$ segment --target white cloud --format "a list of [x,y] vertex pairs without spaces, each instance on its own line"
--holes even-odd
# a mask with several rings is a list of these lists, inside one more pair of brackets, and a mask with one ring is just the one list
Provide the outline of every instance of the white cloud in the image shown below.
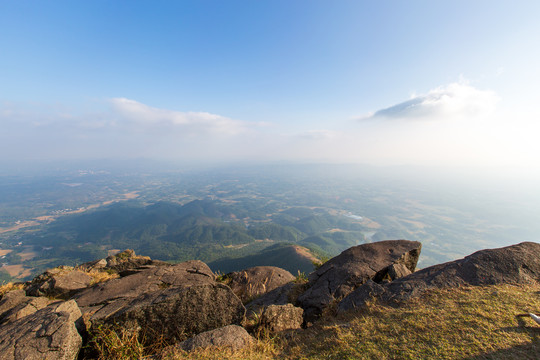
[[182,112],[156,108],[144,104],[136,101],[124,98],[112,98],[110,102],[113,112],[129,122],[137,124],[145,129],[150,128],[157,130],[161,129],[167,131],[180,131],[191,135],[209,133],[224,135],[236,135],[244,132],[254,125],[253,123],[242,122],[218,115],[205,112]]
[[410,99],[401,103],[385,108],[364,116],[359,120],[391,120],[395,119],[408,120],[440,120],[460,118],[469,118],[484,117],[492,113],[500,98],[493,92],[488,90],[481,90],[469,85],[466,81],[462,81],[433,89],[424,95],[415,95]]

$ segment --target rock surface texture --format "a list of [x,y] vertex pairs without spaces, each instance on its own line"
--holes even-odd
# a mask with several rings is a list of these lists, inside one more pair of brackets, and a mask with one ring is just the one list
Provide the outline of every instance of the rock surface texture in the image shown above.
[[235,325],[231,325],[201,333],[179,344],[179,347],[186,351],[191,351],[198,348],[221,347],[221,348],[226,347],[236,351],[251,345],[255,343],[254,338],[242,327]]
[[26,291],[27,295],[34,296],[69,297],[78,291],[87,288],[90,284],[92,280],[92,277],[85,273],[80,271],[64,268],[58,268],[50,270],[35,278],[27,288]]
[[121,328],[139,335],[149,343],[163,336],[166,341],[177,341],[201,332],[233,324],[239,324],[244,320],[245,309],[240,300],[229,287],[215,282],[214,275],[207,265],[200,261],[188,261],[177,265],[151,268],[97,285],[82,292],[74,298],[85,313],[89,313],[89,320],[93,327],[102,324]]
[[434,288],[456,287],[462,285],[490,285],[508,283],[528,284],[540,281],[540,244],[531,242],[525,242],[516,245],[495,249],[481,250],[461,259],[429,267],[389,283],[379,285],[367,284],[357,289],[341,302],[339,309],[344,311],[357,307],[364,306],[366,301],[373,297],[389,303],[398,303],[419,296],[429,289]]
[[403,264],[409,271],[414,272],[421,249],[421,242],[402,240],[388,240],[379,242],[360,245],[350,248],[325,263],[316,271],[309,276],[309,289],[298,298],[298,303],[305,310],[306,320],[311,321],[315,319],[321,314],[323,309],[335,300],[339,301],[369,280],[381,281],[388,276],[389,268],[395,264]]
[[295,278],[291,273],[278,267],[270,266],[257,266],[240,271],[227,274],[229,281],[228,285],[239,298],[244,302],[246,302],[254,298],[269,292],[294,280]]
[[75,323],[82,315],[74,300],[53,304],[32,314],[0,327],[0,360],[40,360],[44,359],[57,360],[55,359],[70,360],[76,359],[82,344],[82,339],[77,330]]
[[299,329],[303,322],[303,309],[292,305],[293,304],[287,304],[285,305],[271,305],[267,307],[261,315],[260,326],[261,327],[267,330],[271,333],[278,333],[286,330]]

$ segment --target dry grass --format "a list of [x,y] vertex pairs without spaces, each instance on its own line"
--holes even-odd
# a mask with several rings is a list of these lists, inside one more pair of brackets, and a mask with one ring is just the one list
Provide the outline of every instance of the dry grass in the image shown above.
[[1,297],[6,293],[10,291],[15,290],[23,289],[24,287],[24,283],[16,283],[11,282],[4,284],[0,285],[0,297]]
[[300,333],[284,347],[284,357],[298,359],[483,359],[537,359],[540,354],[540,328],[530,319],[515,316],[527,312],[538,312],[540,308],[540,285],[528,288],[505,285],[488,287],[465,287],[457,289],[434,291],[399,308],[394,308],[373,304],[364,311],[339,316]]
[[193,353],[184,353],[176,359],[387,359],[534,359],[540,358],[540,327],[527,317],[516,317],[516,315],[531,312],[540,312],[540,285],[525,287],[521,286],[502,285],[483,287],[466,287],[455,289],[433,291],[398,308],[372,304],[365,310],[332,317],[319,322],[310,328],[274,338],[263,335],[255,347],[236,353],[220,349],[199,350]]
[[113,279],[117,278],[119,277],[118,273],[114,272],[103,271],[95,270],[88,270],[90,271],[85,271],[85,273],[91,276],[92,280],[90,285],[92,285],[107,281]]

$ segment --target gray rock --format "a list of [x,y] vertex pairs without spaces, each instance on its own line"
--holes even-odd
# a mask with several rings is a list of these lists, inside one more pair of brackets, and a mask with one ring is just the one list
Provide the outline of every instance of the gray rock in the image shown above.
[[292,305],[293,304],[287,304],[285,305],[271,305],[266,308],[262,314],[260,323],[260,327],[265,329],[272,333],[276,333],[293,329],[299,329],[303,322],[303,309]]
[[4,324],[13,322],[34,313],[50,304],[53,301],[45,297],[30,297],[26,296],[24,290],[17,290],[6,293],[0,302],[0,324]]
[[[478,285],[476,286],[503,284],[528,284],[540,282],[540,244],[531,242],[525,242],[516,245],[495,249],[487,249],[476,252],[462,259],[433,266],[426,268],[382,286],[376,295],[382,302],[398,304],[421,295],[427,290],[435,288],[450,288],[465,285]],[[360,307],[365,305],[365,300],[357,297],[355,301],[355,306]]]
[[138,271],[143,270],[149,267],[162,266],[169,266],[172,264],[157,260],[152,260],[150,257],[137,255],[130,248],[115,255],[110,256],[105,259],[96,260],[79,265],[77,268],[85,271],[92,270],[113,271],[120,274],[122,276],[130,275]]
[[291,302],[290,295],[294,288],[298,286],[298,284],[291,283],[287,283],[261,296],[246,304],[246,312],[248,319],[253,314],[258,312],[262,309],[267,307],[271,305],[285,305]]
[[132,299],[118,299],[106,305],[93,314],[90,319],[92,326],[103,324],[121,328],[137,335],[147,343],[151,343],[160,339],[170,342],[174,342],[199,333],[231,324],[239,324],[244,320],[245,309],[240,300],[228,287],[222,284],[215,283],[213,284],[195,284],[184,287],[180,286],[148,293]]
[[295,278],[291,273],[278,267],[270,266],[257,266],[240,271],[227,274],[228,281],[228,285],[233,291],[243,302],[247,302],[257,297],[269,292],[294,280]]
[[343,312],[347,311],[354,310],[358,307],[365,305],[369,301],[373,299],[378,299],[385,291],[384,286],[378,284],[371,280],[368,280],[367,282],[359,287],[354,291],[347,296],[339,303],[338,310],[339,312]]
[[14,290],[8,292],[4,294],[0,300],[0,320],[3,319],[6,313],[18,305],[25,302],[26,298],[26,294],[24,290]]
[[26,294],[32,296],[40,296],[61,297],[66,298],[72,295],[78,291],[87,288],[90,284],[92,280],[92,277],[83,272],[66,268],[55,268],[47,271],[41,275],[33,279],[26,290]]
[[390,279],[392,281],[397,279],[408,275],[412,273],[412,272],[405,264],[399,263],[395,263],[397,264],[392,264],[388,269],[388,276]]
[[75,323],[81,316],[81,312],[74,301],[68,301],[54,304],[13,322],[0,327],[0,360],[37,360],[47,359],[54,360],[58,359],[66,360],[76,359],[82,344],[82,340],[76,328]]
[[248,334],[248,333],[243,327],[235,325],[231,325],[201,333],[179,344],[179,347],[186,351],[191,351],[195,349],[215,347],[226,348],[230,348],[234,351],[242,349],[255,343],[254,338]]
[[197,260],[193,260],[171,266],[150,268],[125,277],[110,280],[87,289],[79,293],[73,297],[77,302],[80,307],[86,307],[105,304],[115,299],[122,299],[135,298],[143,294],[172,287],[184,286],[190,284],[214,283],[215,276],[208,266],[202,262]]
[[323,309],[331,303],[342,299],[370,279],[383,279],[388,273],[388,268],[394,264],[403,264],[413,273],[421,250],[421,243],[415,241],[401,240],[388,240],[379,242],[365,244],[353,247],[328,261],[309,276],[309,289],[298,298],[298,302],[305,312],[306,320],[311,321],[315,319],[321,314]]
[[240,300],[229,287],[215,282],[215,276],[205,263],[199,261],[189,261],[171,266],[150,268],[125,277],[115,279],[97,285],[78,294],[74,298],[88,316],[91,326],[103,324],[122,328],[143,338],[149,343],[162,336],[166,341],[177,341],[201,332],[233,324],[239,324],[244,320],[245,309]]

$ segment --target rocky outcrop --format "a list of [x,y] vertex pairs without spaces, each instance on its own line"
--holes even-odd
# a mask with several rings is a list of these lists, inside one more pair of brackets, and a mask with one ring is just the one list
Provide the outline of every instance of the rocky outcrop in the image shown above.
[[27,286],[26,291],[27,295],[32,296],[43,296],[67,298],[80,290],[88,287],[92,281],[92,277],[89,275],[83,272],[64,267],[54,268],[33,279],[31,283]]
[[133,299],[119,299],[95,312],[90,319],[92,326],[106,324],[115,328],[119,327],[137,335],[148,344],[161,339],[171,343],[199,333],[231,324],[239,324],[244,320],[245,310],[241,302],[227,286],[220,284],[200,284],[185,287],[181,286],[159,291],[148,293]]
[[40,360],[44,359],[61,360],[76,359],[82,344],[82,339],[77,330],[75,323],[82,315],[74,300],[53,304],[34,313],[0,327],[0,360]]
[[261,316],[259,328],[265,329],[271,333],[276,333],[293,329],[299,329],[303,322],[303,309],[292,305],[293,304],[288,304],[284,305],[269,305],[264,311]]
[[113,279],[86,289],[73,297],[81,307],[97,306],[102,307],[107,305],[119,299],[131,299],[148,293],[165,289],[170,287],[187,286],[194,284],[209,284],[214,283],[215,276],[208,266],[202,262],[197,260],[193,260],[170,266],[149,268],[121,278]]
[[162,337],[166,341],[173,342],[198,333],[232,324],[240,324],[244,318],[245,309],[240,300],[229,287],[215,282],[214,275],[205,263],[199,261],[190,261],[171,266],[150,268],[125,277],[114,279],[86,290],[74,297],[77,302],[88,315],[90,324],[95,327],[101,324],[120,328],[139,335],[149,343]]
[[233,291],[243,302],[247,302],[255,298],[271,291],[294,280],[295,278],[291,273],[278,267],[270,266],[259,266],[236,272],[225,275],[228,281],[227,284]]
[[157,266],[168,266],[171,264],[157,260],[153,260],[149,257],[145,256],[136,255],[134,250],[128,249],[127,250],[120,252],[115,255],[110,256],[104,259],[97,260],[79,265],[77,268],[84,271],[96,270],[105,271],[112,271],[121,275],[122,276],[126,276],[142,270]]
[[339,309],[343,311],[363,306],[371,298],[376,298],[388,303],[398,303],[419,296],[429,289],[455,287],[463,285],[491,285],[507,283],[528,284],[540,281],[540,244],[531,242],[526,242],[515,245],[496,249],[481,250],[462,259],[429,267],[389,283],[380,285],[367,284],[357,289],[341,302]]
[[316,271],[309,276],[309,289],[298,298],[299,305],[304,309],[307,320],[311,321],[317,318],[325,307],[337,300],[339,301],[369,280],[381,281],[387,277],[390,267],[395,264],[403,264],[409,271],[414,272],[421,249],[421,243],[415,241],[401,240],[388,240],[374,243],[370,243],[352,247],[324,264]]

